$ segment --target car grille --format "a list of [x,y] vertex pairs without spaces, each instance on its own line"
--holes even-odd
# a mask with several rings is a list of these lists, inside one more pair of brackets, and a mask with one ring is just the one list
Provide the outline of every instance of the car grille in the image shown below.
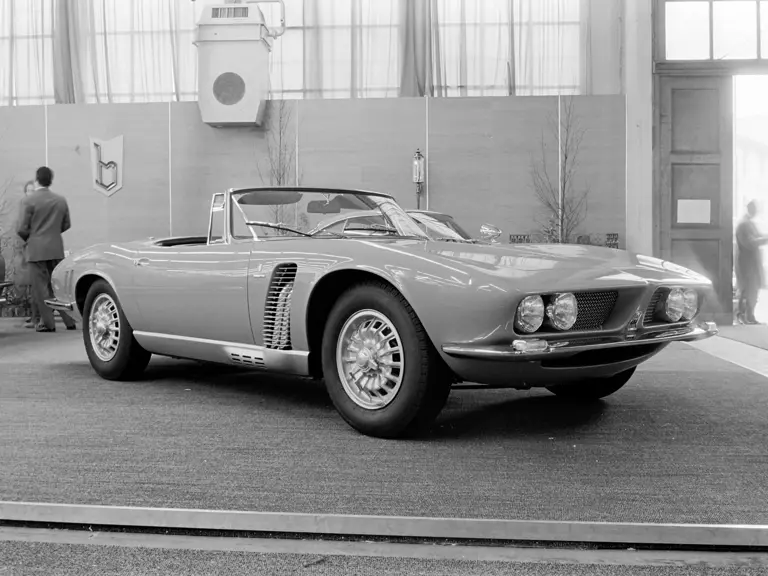
[[576,323],[569,331],[575,331],[596,330],[601,329],[603,325],[608,319],[613,310],[618,298],[618,291],[600,291],[598,292],[584,292],[575,294],[578,307],[578,314]]

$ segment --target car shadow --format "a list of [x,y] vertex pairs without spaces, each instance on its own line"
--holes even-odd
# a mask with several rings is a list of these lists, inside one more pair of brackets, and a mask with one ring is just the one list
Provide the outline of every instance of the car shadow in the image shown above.
[[586,428],[595,428],[604,417],[609,404],[603,400],[588,402],[576,402],[551,395],[519,396],[521,392],[512,389],[500,392],[506,397],[499,398],[499,393],[495,391],[493,399],[485,399],[481,396],[490,392],[481,390],[472,391],[473,402],[462,402],[462,397],[468,391],[454,391],[449,398],[449,402],[437,420],[429,436],[435,439],[461,439],[517,436],[542,434],[559,435],[579,432]]
[[[545,392],[521,392],[514,390],[479,390],[454,390],[432,429],[418,439],[425,440],[463,440],[476,438],[507,437],[542,434],[559,435],[578,432],[584,429],[597,426],[609,406],[606,401],[579,402],[563,399]],[[234,395],[235,401],[267,407],[270,411],[296,414],[296,410],[307,410],[307,418],[338,417],[323,382],[304,378],[262,372],[231,366],[170,359],[160,359],[152,361],[141,377],[135,380],[136,384],[167,388],[195,386],[204,388],[213,395],[223,391]],[[73,364],[66,368],[75,369]]]
[[263,400],[273,399],[278,402],[287,403],[295,408],[299,404],[312,408],[333,408],[323,383],[306,378],[258,371],[232,366],[182,360],[168,361],[164,359],[157,363],[152,362],[137,382],[146,382],[155,385],[159,383],[181,383],[187,385],[203,386],[211,391],[222,390]]

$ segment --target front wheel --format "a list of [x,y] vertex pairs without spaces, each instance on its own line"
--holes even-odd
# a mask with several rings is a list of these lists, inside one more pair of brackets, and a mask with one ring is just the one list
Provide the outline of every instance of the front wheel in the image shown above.
[[620,389],[629,381],[636,371],[636,367],[634,367],[610,377],[604,378],[597,378],[577,383],[551,386],[545,387],[551,392],[561,397],[577,400],[595,400],[606,397],[616,392]]
[[134,337],[132,328],[128,322],[112,287],[105,281],[99,280],[92,285],[87,294],[83,310],[83,336],[86,350],[90,363],[99,376],[108,380],[130,380],[140,375],[148,365],[151,354],[141,347]]
[[366,435],[385,438],[401,437],[426,431],[442,409],[450,392],[451,382],[450,377],[417,316],[403,296],[393,288],[380,282],[369,282],[352,287],[340,297],[331,312],[324,331],[322,346],[322,367],[327,390],[338,412],[352,427]]

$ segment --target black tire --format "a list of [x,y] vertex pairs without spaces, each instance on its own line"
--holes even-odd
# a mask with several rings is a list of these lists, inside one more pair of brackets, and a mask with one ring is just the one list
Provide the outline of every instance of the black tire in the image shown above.
[[561,385],[548,386],[547,390],[561,397],[576,400],[597,400],[612,395],[623,387],[632,377],[636,370],[636,366],[610,377],[604,378],[598,378],[587,381]]
[[[446,403],[452,384],[450,373],[434,348],[417,316],[406,300],[397,290],[382,282],[370,281],[353,286],[341,295],[333,307],[324,330],[322,345],[322,365],[326,388],[337,411],[348,424],[363,434],[383,438],[394,438],[422,434],[428,430]],[[402,368],[400,387],[386,406],[376,409],[359,406],[346,391],[337,367],[337,344],[345,323],[356,314],[365,310],[372,310],[384,316],[394,327],[400,340]]]
[[[115,292],[105,280],[97,280],[89,289],[83,309],[83,337],[86,350],[90,363],[99,376],[105,379],[119,381],[135,379],[142,374],[150,360],[151,354],[140,346],[133,336],[133,330],[126,318]],[[91,341],[91,324],[90,319],[93,312],[94,304],[98,301],[107,301],[107,297],[114,303],[118,319],[119,330],[116,350],[111,358],[107,360],[100,358]]]

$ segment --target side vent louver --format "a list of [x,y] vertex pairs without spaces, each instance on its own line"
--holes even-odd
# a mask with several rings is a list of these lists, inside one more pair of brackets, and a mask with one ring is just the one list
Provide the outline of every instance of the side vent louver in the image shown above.
[[235,364],[244,366],[249,367],[264,367],[264,363],[263,359],[250,354],[241,353],[237,352],[230,352],[230,360]]
[[265,306],[263,329],[264,344],[268,349],[291,350],[290,318],[291,304],[291,298],[297,271],[297,264],[290,263],[288,264],[279,264],[274,270],[267,295]]
[[212,18],[220,19],[241,18],[247,18],[249,14],[248,7],[212,7]]

